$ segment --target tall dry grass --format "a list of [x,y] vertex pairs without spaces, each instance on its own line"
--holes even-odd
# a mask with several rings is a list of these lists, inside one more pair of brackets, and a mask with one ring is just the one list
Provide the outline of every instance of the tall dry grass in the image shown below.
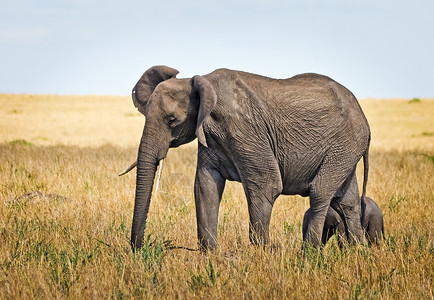
[[[433,299],[434,253],[433,233],[434,229],[434,161],[434,101],[424,99],[419,103],[402,100],[362,100],[361,104],[371,125],[373,138],[370,159],[368,193],[379,205],[385,217],[385,240],[380,245],[370,248],[360,246],[340,251],[335,240],[331,241],[322,253],[301,255],[301,219],[308,206],[308,199],[297,196],[280,196],[273,211],[271,226],[271,240],[277,247],[264,250],[251,246],[248,240],[248,219],[247,206],[241,184],[231,182],[226,186],[221,205],[219,219],[219,249],[214,253],[204,254],[186,249],[196,249],[196,223],[193,190],[196,155],[196,142],[169,151],[162,174],[160,190],[153,195],[146,232],[147,239],[141,252],[132,255],[129,244],[135,184],[134,172],[122,177],[116,175],[134,160],[144,121],[135,111],[128,97],[99,97],[0,95],[0,298],[188,298],[276,298],[355,298]],[[357,174],[361,180],[361,167]]]

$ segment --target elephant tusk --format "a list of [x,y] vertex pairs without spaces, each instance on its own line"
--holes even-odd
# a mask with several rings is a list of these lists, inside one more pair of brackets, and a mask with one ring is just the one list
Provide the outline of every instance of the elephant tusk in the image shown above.
[[129,172],[137,166],[137,160],[132,164],[127,168],[127,169],[122,172],[117,175],[120,176],[127,174]]
[[165,160],[161,160],[158,171],[156,185],[156,192],[158,192],[160,179],[162,167],[163,167],[163,161]]
[[[136,167],[137,165],[137,160],[125,170],[122,172],[118,174],[118,176],[122,176],[126,174]],[[161,173],[161,172],[163,165],[163,159],[160,164],[157,177],[156,188],[156,192],[157,192],[159,188],[159,184]]]

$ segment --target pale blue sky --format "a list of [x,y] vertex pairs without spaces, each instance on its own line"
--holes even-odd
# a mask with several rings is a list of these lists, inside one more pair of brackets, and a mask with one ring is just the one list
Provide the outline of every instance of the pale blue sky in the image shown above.
[[370,0],[359,1],[335,0],[322,1],[248,0],[187,0],[123,1],[103,0],[0,0],[0,93],[108,94],[129,95],[134,84],[145,70],[154,65],[163,64],[179,69],[179,78],[206,74],[220,67],[242,70],[277,78],[287,78],[299,73],[314,72],[328,75],[350,89],[358,98],[421,97],[434,97],[434,0],[392,1]]

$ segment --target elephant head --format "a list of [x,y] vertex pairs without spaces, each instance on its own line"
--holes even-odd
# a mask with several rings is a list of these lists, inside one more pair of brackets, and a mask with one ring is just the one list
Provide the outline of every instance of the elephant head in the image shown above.
[[167,154],[169,148],[176,147],[194,140],[197,136],[201,144],[207,146],[203,129],[203,125],[217,101],[217,96],[210,82],[203,77],[197,75],[191,79],[176,79],[178,71],[166,66],[155,66],[146,71],[134,87],[132,93],[133,102],[140,112],[145,115],[146,121],[138,152],[135,202],[131,238],[131,245],[134,250],[142,247],[146,222],[153,186],[156,169],[159,163]]

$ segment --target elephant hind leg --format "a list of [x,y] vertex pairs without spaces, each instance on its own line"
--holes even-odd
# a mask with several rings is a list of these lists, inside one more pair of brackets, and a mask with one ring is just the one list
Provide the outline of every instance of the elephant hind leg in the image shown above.
[[355,171],[356,171],[355,167],[354,169],[345,181],[332,201],[331,205],[340,215],[343,222],[346,240],[351,244],[358,242],[366,242],[362,226],[362,217],[361,204]]
[[338,201],[340,209],[344,217],[344,222],[350,233],[354,236],[356,240],[362,240],[364,235],[361,226],[361,213],[360,202],[355,175],[355,169],[358,159],[354,158],[353,160],[347,157],[348,154],[334,152],[332,156],[326,156],[320,168],[310,184],[309,195],[310,199],[311,217],[308,223],[304,242],[309,245],[319,248],[326,215],[331,202],[338,194],[343,194]]
[[325,221],[329,205],[334,194],[334,191],[327,191],[321,184],[313,182],[310,187],[310,213],[304,228],[303,233],[303,238],[306,246],[308,247],[312,246],[318,248],[321,246]]

